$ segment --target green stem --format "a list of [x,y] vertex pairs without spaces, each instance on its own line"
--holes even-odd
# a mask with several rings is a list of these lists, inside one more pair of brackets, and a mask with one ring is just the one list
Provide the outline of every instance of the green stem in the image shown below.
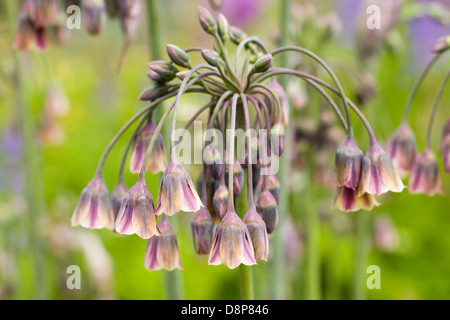
[[365,282],[368,255],[370,246],[368,237],[369,231],[370,215],[366,212],[360,212],[355,216],[356,222],[355,249],[355,255],[353,277],[354,275],[353,284],[353,300],[364,300],[366,297],[366,280]]
[[253,272],[252,267],[243,265],[242,264],[239,268],[240,276],[241,298],[243,300],[254,300],[254,295],[253,276]]
[[432,110],[431,114],[427,131],[427,148],[431,148],[431,144],[432,130],[433,125],[437,109],[438,106],[446,85],[450,77],[450,70],[447,74],[440,87],[434,101]]
[[228,198],[228,210],[235,210],[234,201],[234,176],[235,154],[235,139],[236,117],[237,103],[239,98],[239,94],[235,94],[232,99],[231,116],[231,122],[230,129],[231,135],[230,137],[229,156],[228,184],[229,195]]
[[414,85],[410,93],[406,104],[404,110],[402,117],[402,123],[406,122],[409,116],[410,110],[414,99],[417,94],[418,90],[429,72],[434,65],[442,55],[442,53],[440,53],[435,56],[427,65],[414,84]]

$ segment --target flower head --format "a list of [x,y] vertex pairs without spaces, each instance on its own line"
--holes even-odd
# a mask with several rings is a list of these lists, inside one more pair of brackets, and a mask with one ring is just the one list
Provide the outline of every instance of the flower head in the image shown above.
[[404,188],[403,183],[393,164],[391,159],[387,153],[380,147],[378,143],[373,142],[365,156],[363,157],[361,169],[361,177],[357,191],[357,195],[360,197],[366,193],[379,195],[389,191],[396,192],[401,192]]
[[160,235],[157,225],[156,217],[154,209],[154,200],[143,179],[141,177],[136,184],[131,188],[125,196],[120,209],[118,215],[114,228],[114,230],[121,234],[130,235],[135,234],[144,239],[148,239],[156,235],[156,236]]
[[399,174],[404,175],[411,170],[416,158],[417,152],[417,148],[413,131],[411,129],[407,124],[404,124],[399,127],[390,140],[388,148],[388,152],[396,169],[398,170]]
[[203,205],[196,191],[192,181],[188,173],[176,160],[172,159],[163,175],[160,187],[158,203],[156,212],[158,216],[164,213],[169,216],[173,216],[181,211],[188,212],[198,212]]
[[[145,156],[148,147],[154,135],[156,128],[152,121],[150,119],[147,124],[142,128],[136,138],[131,155],[130,164],[130,171],[134,173],[139,173],[141,169]],[[165,171],[167,164],[167,159],[163,140],[161,135],[159,135],[151,152],[149,160],[147,164],[147,170],[154,174]]]
[[349,137],[344,142],[338,149],[336,153],[335,162],[335,173],[337,184],[340,187],[344,186],[351,189],[354,189],[358,186],[360,177],[363,154],[356,144],[353,138]]
[[230,269],[236,269],[240,264],[249,265],[255,265],[256,261],[254,255],[254,251],[250,235],[246,226],[234,211],[228,211],[224,218],[217,229],[211,250],[209,260],[209,265],[220,265],[222,263]]
[[268,256],[269,252],[269,246],[267,230],[266,225],[259,214],[254,209],[250,209],[243,219],[243,221],[247,228],[249,232],[252,243],[254,250],[255,259],[258,261],[261,260],[267,261]]
[[164,215],[158,225],[159,230],[161,231],[161,235],[150,239],[148,241],[145,254],[144,265],[148,270],[153,271],[164,269],[170,271],[177,269],[183,269],[180,262],[180,256],[176,236],[167,216]]
[[214,221],[211,215],[207,210],[208,209],[202,208],[196,215],[193,220],[192,225],[192,229],[194,244],[195,249],[197,254],[201,255],[205,255],[209,254],[214,236],[214,230],[215,228]]
[[423,193],[429,196],[435,195],[437,193],[442,193],[441,182],[439,174],[438,162],[434,153],[431,149],[427,148],[422,154],[418,156],[414,165],[412,169],[409,181],[409,191],[413,194]]
[[106,186],[102,178],[97,175],[87,186],[82,193],[78,204],[71,221],[72,226],[81,226],[87,228],[93,229],[112,228],[114,221],[114,217],[111,198]]

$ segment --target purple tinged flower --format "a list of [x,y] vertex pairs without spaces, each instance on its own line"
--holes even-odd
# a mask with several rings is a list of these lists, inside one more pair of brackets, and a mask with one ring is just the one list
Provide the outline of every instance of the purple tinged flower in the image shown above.
[[[146,152],[153,137],[155,133],[156,128],[152,121],[153,120],[149,120],[146,125],[142,128],[136,138],[131,155],[130,162],[130,171],[134,173],[139,173],[141,169],[145,156]],[[167,166],[167,159],[163,139],[161,135],[159,135],[153,147],[149,160],[147,164],[147,170],[154,174],[165,171]]]
[[[233,193],[235,197],[238,197],[241,193],[243,189],[244,184],[245,174],[243,169],[241,165],[236,160],[233,167],[234,172],[233,175]],[[227,186],[228,184],[229,170],[231,165],[228,165],[225,172],[225,182]]]
[[278,207],[277,202],[273,195],[268,191],[262,192],[257,201],[257,210],[266,224],[268,233],[271,234],[274,232],[278,224],[279,219],[278,212]]
[[446,172],[450,174],[450,119],[449,119],[444,127],[443,133],[442,134],[440,151],[444,159],[444,167]]
[[118,3],[118,14],[121,23],[122,29],[125,35],[125,37],[129,42],[133,38],[138,31],[142,20],[142,0],[119,0]]
[[114,224],[114,217],[111,198],[106,186],[102,178],[97,175],[87,186],[82,192],[81,196],[72,218],[71,223],[73,227],[80,226],[91,229],[100,229],[107,228],[111,229]]
[[194,247],[197,254],[202,255],[207,255],[210,253],[212,242],[214,238],[214,232],[215,226],[214,221],[211,215],[206,208],[202,208],[196,215],[193,220],[192,225],[192,230],[194,243]]
[[388,152],[396,169],[397,169],[400,175],[403,176],[407,173],[410,172],[415,161],[417,154],[417,148],[415,139],[414,134],[410,127],[406,124],[402,124],[397,130],[392,137],[389,143],[388,148]]
[[272,151],[277,157],[281,157],[284,152],[285,148],[285,130],[284,126],[280,123],[277,123],[272,127],[271,132],[271,145]]
[[125,185],[121,180],[115,188],[113,192],[111,197],[114,215],[115,219],[117,219],[122,203],[122,202],[126,195],[129,190],[128,189]]
[[413,194],[423,193],[429,196],[435,195],[436,193],[442,194],[441,182],[439,174],[438,162],[434,153],[430,148],[427,148],[422,154],[418,156],[414,165],[411,171],[409,182],[409,191]]
[[228,202],[229,192],[224,182],[222,182],[217,189],[214,194],[213,200],[213,204],[215,212],[219,215],[220,219],[223,219],[225,215],[228,211]]
[[353,138],[348,137],[344,142],[338,149],[336,153],[335,162],[335,175],[338,187],[346,186],[344,187],[355,190],[358,185],[360,177],[361,169],[361,165],[363,157],[363,153],[358,147],[355,142]]
[[83,13],[84,23],[87,30],[89,34],[94,35],[99,35],[106,21],[106,10],[104,0],[85,0],[83,3]]
[[338,187],[333,205],[333,209],[338,209],[345,212],[354,212],[358,211],[362,209],[368,211],[372,210],[374,206],[378,206],[379,204],[373,195],[366,193],[360,196],[357,196],[357,192],[350,188],[344,186],[342,187]]
[[397,228],[389,217],[390,216],[383,216],[379,217],[375,220],[374,231],[374,242],[377,249],[383,252],[392,252],[398,249],[400,244],[400,237]]
[[204,154],[204,163],[207,169],[207,170],[212,177],[217,180],[220,179],[222,173],[223,167],[223,162],[221,154],[219,150],[212,143],[205,147]]
[[269,86],[275,94],[279,100],[281,107],[281,124],[284,126],[288,126],[290,121],[290,108],[288,96],[284,89],[276,79],[277,78],[273,78]]
[[382,194],[390,191],[395,192],[399,192],[403,191],[404,187],[403,183],[392,162],[390,157],[381,147],[378,143],[373,142],[365,156],[363,157],[361,169],[361,175],[359,185],[357,189],[357,196],[360,197],[366,193],[376,195]]
[[262,260],[267,261],[268,256],[269,252],[269,245],[266,224],[256,210],[250,209],[244,218],[243,221],[247,228],[251,239],[254,250],[255,260],[257,261]]
[[[275,199],[278,204],[280,200],[280,183],[276,175],[269,175],[268,177],[267,175],[267,180],[268,188],[270,192]],[[265,187],[264,184],[263,187]]]
[[139,178],[138,182],[127,192],[120,208],[114,228],[114,230],[121,234],[128,235],[136,234],[143,239],[148,239],[154,236],[158,236],[162,233],[158,230],[156,217],[154,209],[154,201],[150,192],[143,179]]
[[179,250],[176,236],[167,216],[164,215],[158,225],[158,229],[161,231],[161,235],[150,239],[148,241],[145,254],[144,265],[148,270],[153,271],[164,269],[168,271],[172,271],[176,269],[183,269],[180,260]]
[[249,232],[246,226],[234,211],[228,211],[224,218],[217,229],[211,250],[209,260],[209,265],[218,265],[223,264],[230,269],[234,269],[242,264],[250,266],[257,264],[254,255],[254,250]]
[[59,5],[58,0],[28,0],[29,10],[29,15],[31,19],[36,27],[46,27],[54,24],[57,16],[58,10]]
[[199,197],[196,191],[193,183],[188,173],[176,160],[172,159],[165,172],[162,178],[159,193],[159,198],[156,212],[158,216],[164,213],[169,216],[175,215],[181,211],[188,212],[198,212],[203,206],[202,202]]

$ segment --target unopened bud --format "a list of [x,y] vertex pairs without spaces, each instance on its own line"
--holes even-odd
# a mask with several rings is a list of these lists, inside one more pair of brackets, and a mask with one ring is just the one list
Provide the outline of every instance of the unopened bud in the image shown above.
[[266,54],[262,56],[255,62],[254,68],[255,72],[260,73],[266,72],[268,70],[272,67],[273,60],[273,56],[270,54]]
[[178,71],[171,63],[163,61],[153,61],[148,64],[151,70],[153,71],[162,77],[167,82],[172,80],[175,78]]
[[275,230],[278,223],[278,209],[276,200],[269,191],[265,191],[259,196],[257,203],[257,210],[263,219],[267,227],[267,233],[272,234]]
[[170,44],[166,46],[167,52],[172,62],[179,66],[186,68],[190,68],[191,67],[190,58],[188,54],[183,50],[175,45],[170,45]]
[[202,52],[202,56],[207,63],[212,66],[215,67],[219,66],[219,64],[221,60],[220,56],[216,51],[210,50],[203,50]]
[[201,6],[198,7],[198,12],[200,23],[202,27],[207,33],[212,35],[216,34],[217,30],[217,23],[216,21],[210,12],[205,8]]
[[445,51],[450,48],[450,36],[446,36],[439,38],[435,43],[432,48],[432,52],[436,54],[439,54]]
[[220,36],[223,41],[230,39],[230,26],[228,21],[224,15],[220,14],[219,13],[218,27],[218,31]]
[[231,26],[230,29],[230,38],[233,43],[237,45],[238,45],[244,40],[249,37],[247,35],[247,34],[240,29],[236,27]]

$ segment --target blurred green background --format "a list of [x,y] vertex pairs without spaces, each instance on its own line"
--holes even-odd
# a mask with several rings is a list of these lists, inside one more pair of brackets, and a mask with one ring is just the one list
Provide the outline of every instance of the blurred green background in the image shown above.
[[[89,37],[84,30],[71,30],[71,41],[63,46],[52,45],[45,53],[19,52],[22,86],[19,95],[26,108],[25,116],[20,110],[13,79],[14,62],[11,47],[11,31],[7,22],[4,0],[0,0],[0,167],[0,299],[165,299],[164,279],[166,272],[149,272],[142,266],[146,242],[136,236],[125,237],[106,231],[95,231],[70,228],[70,219],[82,190],[92,178],[102,152],[119,128],[146,103],[138,102],[139,95],[149,83],[146,65],[150,58],[145,16],[139,33],[132,45],[122,71],[116,72],[122,41],[120,26],[117,21],[108,21],[100,37]],[[381,270],[381,290],[363,290],[367,299],[450,299],[450,179],[441,168],[444,196],[411,195],[406,191],[381,198],[382,205],[373,211],[350,214],[330,210],[335,190],[319,186],[313,200],[292,196],[291,213],[293,233],[283,229],[287,259],[285,299],[304,299],[302,216],[304,204],[310,200],[314,202],[320,216],[320,251],[321,299],[351,299],[354,284],[355,214],[367,215],[370,223],[367,233],[370,242],[366,265],[378,265]],[[432,19],[421,11],[431,1],[405,1],[404,12],[375,57],[366,68],[373,76],[376,94],[363,110],[373,125],[380,141],[386,142],[398,124],[409,92],[418,74],[430,57],[425,38],[433,43],[437,37],[450,31],[443,20],[427,24],[420,19]],[[302,32],[293,25],[295,36],[292,41],[317,51],[336,71],[353,100],[361,83],[348,68],[359,74],[354,25],[349,21],[364,13],[350,1],[299,1],[294,1],[293,14],[303,25]],[[207,265],[207,258],[197,256],[194,251],[190,225],[193,214],[181,214],[175,221],[184,270],[179,273],[184,284],[185,299],[239,299],[239,272]],[[182,47],[199,46],[210,47],[214,41],[202,32],[197,20],[197,4],[208,6],[207,1],[193,0],[161,1],[161,21],[164,43],[172,43]],[[279,31],[279,1],[225,1],[225,11],[232,21],[251,35],[256,34],[273,50]],[[420,151],[424,148],[427,122],[434,96],[450,62],[445,57],[429,75],[414,102],[410,123],[415,131]],[[47,89],[53,82],[66,96],[71,108],[50,125],[44,109]],[[255,267],[255,285],[256,299],[270,298],[271,258]],[[110,190],[116,185],[118,167],[130,132],[116,147],[107,162],[104,178]],[[316,31],[318,16],[335,13],[340,22],[324,46]],[[448,89],[443,97],[433,132],[433,148],[438,153],[441,129],[449,116],[450,95]],[[27,161],[33,163],[33,192],[39,205],[33,220],[27,210],[25,168]],[[82,271],[82,290],[69,291],[66,286],[69,265],[79,265]],[[27,159],[22,139],[21,122],[33,136],[34,161]],[[180,124],[202,103],[193,96],[183,100]],[[300,172],[291,182],[301,192],[309,188]],[[357,124],[356,135],[363,151],[367,148],[367,139],[361,126]],[[159,183],[156,177],[148,177],[151,193],[156,197]],[[315,18],[304,24],[308,6],[314,6]],[[136,176],[126,173],[128,187],[134,184]],[[329,170],[333,170],[334,151],[329,152]],[[199,168],[189,169],[194,180],[198,176]],[[440,5],[448,11],[447,2],[441,1]],[[438,28],[426,34],[423,28]],[[246,4],[248,9],[235,9]],[[193,62],[201,62],[197,55]]]

